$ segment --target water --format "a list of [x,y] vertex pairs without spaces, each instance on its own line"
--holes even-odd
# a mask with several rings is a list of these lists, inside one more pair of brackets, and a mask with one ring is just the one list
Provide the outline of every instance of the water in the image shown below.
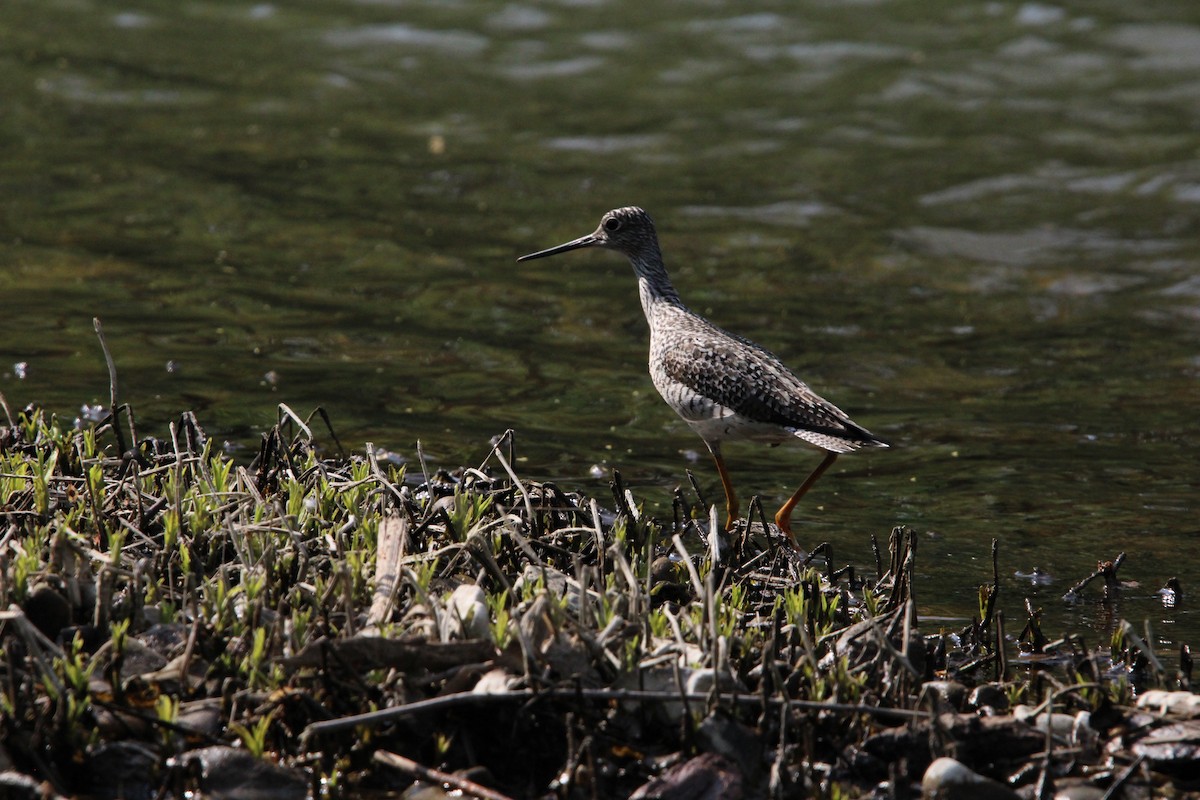
[[[1114,615],[1149,624],[1164,651],[1200,639],[1191,603],[1165,610],[1154,593],[1170,575],[1196,588],[1197,380],[1200,375],[1200,159],[1200,12],[1190,3],[885,2],[727,4],[392,2],[118,4],[68,0],[10,0],[0,30],[0,192],[0,389],[14,406],[36,400],[66,416],[108,396],[107,374],[91,323],[99,315],[142,431],[161,434],[180,410],[194,409],[211,434],[244,447],[274,421],[280,401],[302,413],[324,405],[345,442],[382,446],[411,458],[417,438],[436,465],[479,462],[491,436],[515,427],[522,472],[607,495],[608,470],[616,466],[653,513],[668,514],[670,491],[691,468],[714,500],[720,489],[700,442],[659,401],[645,372],[646,334],[629,266],[612,254],[579,253],[517,267],[514,257],[590,232],[607,208],[638,203],[655,215],[673,279],[690,305],[776,351],[820,391],[897,448],[842,458],[798,510],[802,540],[831,540],[838,558],[867,561],[867,537],[902,522],[922,531],[920,598],[925,613],[960,620],[974,612],[976,587],[991,578],[990,540],[999,538],[1003,601],[1012,629],[1027,595],[1046,610],[1047,632],[1080,631],[1090,643],[1107,640]],[[740,492],[779,504],[819,459],[812,452],[733,445],[726,455]],[[1059,600],[1069,585],[1123,550],[1128,587],[1117,609]],[[1038,567],[1055,579],[1046,587],[1017,576]]]

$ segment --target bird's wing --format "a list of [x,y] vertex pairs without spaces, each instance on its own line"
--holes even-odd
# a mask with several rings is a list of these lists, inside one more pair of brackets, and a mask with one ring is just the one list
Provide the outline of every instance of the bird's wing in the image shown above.
[[844,440],[850,448],[882,442],[852,420],[841,410],[818,395],[771,353],[750,341],[714,327],[711,331],[703,330],[680,336],[663,353],[662,366],[667,375],[706,397],[744,417],[796,431],[798,436],[805,439],[804,432]]

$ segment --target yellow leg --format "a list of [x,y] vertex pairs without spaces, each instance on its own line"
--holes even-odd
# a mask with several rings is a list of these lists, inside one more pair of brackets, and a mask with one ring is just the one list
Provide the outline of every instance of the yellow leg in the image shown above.
[[739,507],[735,492],[718,446],[712,444],[708,446],[715,462],[722,483],[726,498],[727,521],[725,528],[726,532],[732,530],[739,515]]
[[797,545],[794,533],[791,528],[791,515],[794,508],[797,503],[828,468],[833,464],[837,457],[838,453],[829,451],[823,460],[775,515],[775,521],[780,530],[787,534],[793,545]]

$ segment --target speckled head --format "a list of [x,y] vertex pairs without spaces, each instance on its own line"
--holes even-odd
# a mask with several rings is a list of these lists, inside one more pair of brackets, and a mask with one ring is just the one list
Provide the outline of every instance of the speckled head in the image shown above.
[[658,244],[654,225],[650,216],[642,208],[631,206],[611,210],[603,216],[599,226],[593,233],[560,245],[520,257],[517,261],[525,261],[554,255],[572,250],[590,247],[599,247],[615,250],[634,260],[645,260],[648,255],[658,253]]

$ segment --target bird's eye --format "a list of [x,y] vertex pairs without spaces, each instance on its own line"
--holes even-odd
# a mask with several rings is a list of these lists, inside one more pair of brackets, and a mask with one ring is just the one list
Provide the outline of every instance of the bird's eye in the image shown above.
[[610,218],[605,220],[603,226],[606,231],[611,232],[617,232],[621,227],[621,221],[616,218]]

